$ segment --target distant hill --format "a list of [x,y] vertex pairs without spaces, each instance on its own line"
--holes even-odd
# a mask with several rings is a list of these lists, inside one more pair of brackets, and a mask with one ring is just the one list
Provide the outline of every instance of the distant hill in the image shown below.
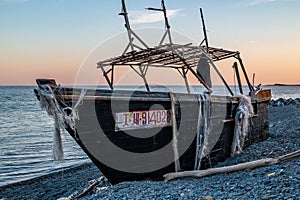
[[300,86],[300,84],[287,84],[275,83],[274,86]]
[[273,84],[269,84],[265,86],[300,86],[300,84],[284,84],[280,83],[277,83]]

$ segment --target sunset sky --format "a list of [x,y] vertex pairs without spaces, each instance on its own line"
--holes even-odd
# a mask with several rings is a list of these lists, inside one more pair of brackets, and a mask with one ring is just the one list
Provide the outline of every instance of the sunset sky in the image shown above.
[[[120,0],[0,0],[0,85],[34,85],[36,78],[44,77],[55,78],[58,83],[72,85],[76,80],[80,84],[94,84],[88,81],[101,75],[100,70],[96,68],[96,61],[103,57],[116,56],[125,48],[127,38],[118,35],[125,31],[123,18],[117,14],[121,11]],[[240,51],[249,75],[256,74],[256,82],[264,84],[280,83],[293,84],[300,84],[300,0],[166,0],[171,28],[174,32],[178,32],[198,43],[203,39],[199,8],[203,8],[208,36],[210,45],[227,49]],[[130,16],[131,24],[133,29],[149,28],[163,28],[161,13],[154,13],[143,9],[147,7],[160,7],[160,0],[126,0],[127,6]],[[229,65],[227,73],[231,74],[233,69]],[[109,40],[114,37],[118,38],[113,43]],[[77,77],[79,73],[81,77],[80,81]],[[228,82],[233,83],[229,78]]]

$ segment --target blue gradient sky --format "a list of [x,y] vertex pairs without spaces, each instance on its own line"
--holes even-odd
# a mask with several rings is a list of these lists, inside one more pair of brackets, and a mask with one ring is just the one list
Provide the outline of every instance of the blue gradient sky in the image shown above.
[[[63,84],[73,84],[81,65],[94,48],[112,36],[124,31],[123,20],[118,14],[121,9],[120,0],[0,0],[0,85],[33,85],[37,77],[53,77]],[[212,46],[241,51],[249,74],[256,73],[257,81],[264,84],[275,83],[300,83],[300,63],[299,59],[300,51],[300,0],[166,0],[166,4],[170,14],[170,22],[173,30],[183,33],[198,43],[202,40],[201,26],[199,8],[203,7],[209,37],[209,41]],[[127,6],[131,17],[133,29],[144,27],[163,27],[162,21],[149,23],[156,20],[155,16],[147,16],[147,22],[138,21],[135,19],[143,19],[141,15],[148,15],[150,11],[144,11],[144,7],[160,7],[160,0],[127,0]],[[100,75],[100,71],[96,69],[96,64],[90,68]]]

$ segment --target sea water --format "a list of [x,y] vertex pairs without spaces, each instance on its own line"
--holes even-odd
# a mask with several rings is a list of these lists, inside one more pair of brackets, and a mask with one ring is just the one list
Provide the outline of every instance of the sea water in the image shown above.
[[33,92],[34,87],[0,87],[0,185],[3,185],[28,179],[57,171],[62,168],[66,168],[89,161],[87,157],[80,148],[76,145],[74,140],[66,133],[62,134],[63,147],[65,156],[65,160],[63,162],[53,161],[52,157],[53,133],[53,120],[49,118],[46,112],[41,109],[37,100]]
[[[34,87],[27,86],[17,87],[18,86],[10,87],[2,86],[0,89],[0,186],[29,179],[40,176],[85,163],[90,162],[89,158],[87,157],[67,132],[62,132],[62,138],[65,161],[53,161],[52,156],[53,134],[53,120],[47,115],[46,111],[42,110],[33,92]],[[300,98],[300,87],[294,86],[267,86],[263,88],[272,89],[272,93],[273,99],[284,98]],[[170,90],[175,92],[186,91],[185,87],[180,86],[160,87],[160,86],[155,89],[162,91]],[[223,93],[224,88],[218,87],[213,90]],[[193,92],[201,91],[201,88],[193,87]],[[232,86],[233,93],[238,89]],[[132,90],[137,87],[131,87]]]

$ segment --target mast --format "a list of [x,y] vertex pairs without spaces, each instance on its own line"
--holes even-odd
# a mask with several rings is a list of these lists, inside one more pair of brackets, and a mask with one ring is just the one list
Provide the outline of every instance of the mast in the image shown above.
[[161,1],[161,2],[164,15],[165,23],[165,24],[169,38],[169,39],[170,44],[174,44],[172,42],[172,39],[170,29],[172,27],[170,27],[167,15],[167,13],[165,5],[164,0]]
[[245,78],[250,91],[250,92],[254,91],[254,89],[250,82],[245,68],[241,58],[240,55],[240,54],[239,52],[236,56],[236,60],[237,58],[239,62],[243,73]]
[[131,29],[128,16],[127,10],[125,2],[125,0],[121,0],[122,6],[122,12],[118,14],[121,15],[124,17],[125,23],[125,27],[127,30],[128,37],[129,41],[129,46],[131,49],[132,52],[134,50],[133,41],[132,35],[131,33]]
[[130,24],[128,16],[128,14],[126,6],[125,0],[121,0],[122,8],[122,12],[118,14],[121,15],[124,17],[125,25],[125,27],[127,31],[129,42],[128,46],[126,47],[124,53],[122,54],[125,54],[129,48],[130,46],[131,51],[134,51],[134,48],[142,49],[142,48],[133,43],[134,38],[136,38],[145,48],[149,48],[145,42],[132,30]]
[[238,66],[237,62],[234,62],[233,67],[234,68],[238,83],[240,94],[243,94],[243,92],[241,80],[238,68]]
[[172,40],[171,33],[170,29],[171,27],[169,23],[167,12],[167,11],[164,0],[161,0],[161,7],[160,9],[156,8],[145,8],[148,10],[154,11],[158,11],[163,12],[164,16],[165,28],[166,26],[166,31],[163,36],[159,44],[159,47],[163,43],[167,35],[168,37],[170,45],[171,44],[173,44]]
[[206,49],[207,53],[209,53],[208,38],[207,36],[205,23],[203,14],[202,9],[203,8],[200,8],[200,12],[201,16],[202,26],[203,30],[204,38],[200,45],[205,41]]

